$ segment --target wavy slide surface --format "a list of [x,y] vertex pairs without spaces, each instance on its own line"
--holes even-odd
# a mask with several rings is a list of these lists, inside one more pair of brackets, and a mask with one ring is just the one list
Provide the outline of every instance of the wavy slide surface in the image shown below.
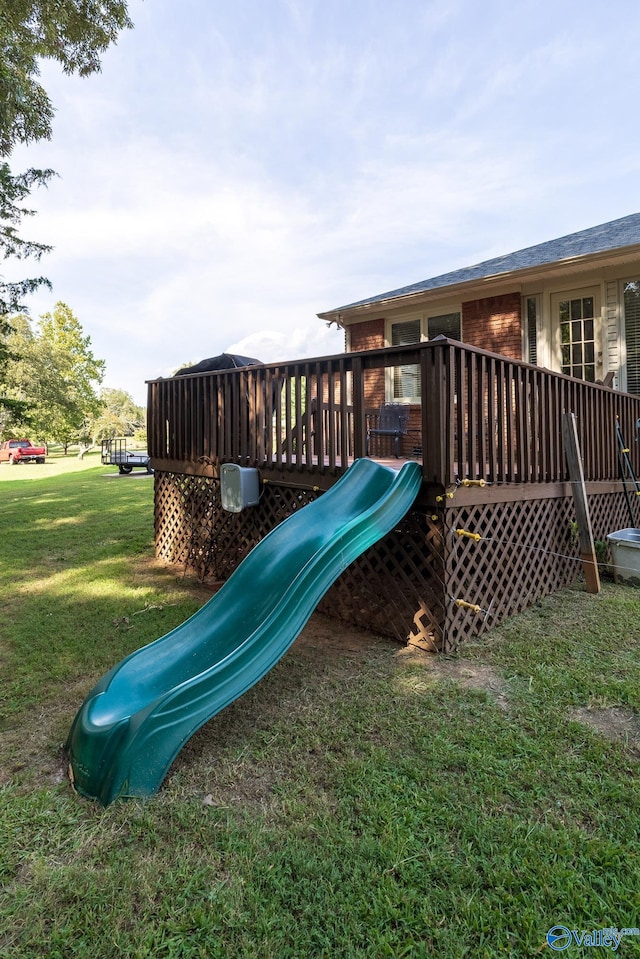
[[79,793],[107,805],[118,797],[148,797],[158,790],[174,758],[189,738],[207,721],[253,686],[279,661],[297,637],[325,592],[355,558],[392,529],[410,508],[421,486],[421,467],[412,461],[397,471],[365,459],[357,460],[330,490],[282,522],[252,550],[218,592],[193,616],[163,637],[129,655],[106,674],[90,692],[76,716],[66,743],[71,777]]

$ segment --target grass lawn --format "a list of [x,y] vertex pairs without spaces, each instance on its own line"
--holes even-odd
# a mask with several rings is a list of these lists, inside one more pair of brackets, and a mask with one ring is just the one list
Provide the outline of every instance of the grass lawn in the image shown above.
[[[260,684],[204,727],[181,752],[157,798],[115,803],[105,810],[71,792],[61,747],[80,701],[101,674],[128,652],[162,635],[197,609],[210,594],[153,559],[153,479],[138,471],[121,478],[92,455],[60,466],[0,467],[0,883],[0,958],[249,959],[553,956],[545,935],[557,923],[581,931],[640,926],[640,592],[606,582],[599,597],[576,587],[557,594],[464,648],[459,658],[434,657],[316,615],[288,655]],[[616,954],[640,956],[640,936],[626,935]],[[612,950],[573,945],[566,956],[604,955]]]
[[[25,463],[14,465],[4,462],[0,463],[0,484],[7,481],[20,481],[55,477],[73,472],[79,472],[94,468],[101,463],[100,450],[93,450],[79,459],[77,449],[71,448],[66,457],[59,448],[52,447],[43,464],[31,463]],[[117,467],[111,467],[111,472],[117,471]]]

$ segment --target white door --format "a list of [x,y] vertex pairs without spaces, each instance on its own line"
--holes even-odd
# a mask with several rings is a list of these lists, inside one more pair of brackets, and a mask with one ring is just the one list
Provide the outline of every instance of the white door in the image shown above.
[[599,288],[592,288],[553,295],[551,299],[553,332],[555,345],[555,367],[563,373],[591,382],[603,377],[602,325]]

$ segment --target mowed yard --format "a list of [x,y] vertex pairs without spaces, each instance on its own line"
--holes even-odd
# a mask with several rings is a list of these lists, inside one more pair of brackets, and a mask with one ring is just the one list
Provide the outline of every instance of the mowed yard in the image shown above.
[[[546,933],[557,924],[580,932],[640,927],[640,592],[605,581],[600,596],[587,595],[580,582],[464,647],[458,657],[436,657],[316,615],[284,659],[258,686],[206,725],[178,756],[159,794],[151,800],[117,802],[105,809],[72,793],[62,747],[75,712],[94,682],[122,656],[174,628],[211,596],[209,591],[153,556],[153,478],[139,472],[120,477],[91,453],[83,460],[51,456],[44,466],[0,467],[0,955],[3,959],[152,957],[156,959],[316,959],[552,955]],[[628,932],[616,954],[640,956],[640,937]],[[566,956],[603,955],[612,950],[573,944]]]

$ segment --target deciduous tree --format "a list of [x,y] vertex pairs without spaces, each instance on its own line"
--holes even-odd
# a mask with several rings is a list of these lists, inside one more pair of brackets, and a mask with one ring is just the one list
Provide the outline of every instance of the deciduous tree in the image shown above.
[[[51,138],[54,107],[40,80],[39,64],[44,60],[57,60],[65,73],[86,76],[100,70],[102,53],[114,42],[121,31],[132,26],[125,0],[0,0],[0,158],[8,158],[16,145]],[[46,245],[22,238],[18,231],[24,217],[34,212],[22,204],[35,186],[47,185],[54,172],[50,170],[28,169],[25,173],[14,174],[5,159],[0,161],[0,259],[39,258],[50,248]],[[0,409],[5,405],[2,384],[5,369],[8,314],[25,309],[24,297],[48,281],[42,276],[10,281],[6,279],[3,271],[0,275]]]
[[105,362],[94,357],[90,337],[84,334],[81,324],[66,304],[58,301],[53,312],[43,315],[35,332],[28,317],[21,315],[15,318],[13,331],[8,340],[8,346],[18,356],[11,364],[7,373],[7,391],[10,399],[21,401],[28,410],[27,419],[29,427],[39,436],[62,444],[66,452],[70,444],[83,441],[90,435],[90,425],[103,408],[97,390],[104,376]]
[[103,406],[101,413],[94,421],[91,426],[91,434],[94,442],[117,437],[132,437],[141,432],[145,422],[145,411],[143,407],[137,406],[129,393],[121,389],[103,388],[100,395]]

